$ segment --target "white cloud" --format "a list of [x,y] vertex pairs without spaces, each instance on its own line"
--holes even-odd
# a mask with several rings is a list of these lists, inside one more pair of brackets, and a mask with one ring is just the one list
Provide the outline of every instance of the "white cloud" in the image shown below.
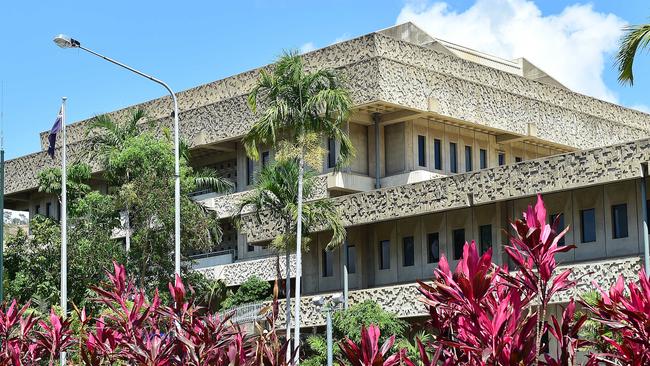
[[336,38],[332,43],[333,44],[334,44],[346,41],[350,39],[351,38],[350,34],[346,33]]
[[646,105],[638,104],[640,105],[632,105],[628,108],[634,109],[640,111],[644,113],[650,113],[650,107]]
[[611,65],[611,55],[616,49],[621,30],[625,23],[622,19],[612,14],[606,14],[595,11],[592,6],[579,4],[567,6],[558,14],[544,15],[534,2],[525,0],[477,0],[472,6],[463,11],[455,11],[447,3],[441,2],[430,3],[416,2],[407,3],[402,9],[397,19],[397,23],[411,21],[435,37],[508,59],[524,57],[572,90],[613,102],[618,101],[615,93],[607,87],[603,79],[604,68]]
[[313,42],[307,42],[300,47],[300,53],[303,54],[310,52],[316,49],[316,47]]

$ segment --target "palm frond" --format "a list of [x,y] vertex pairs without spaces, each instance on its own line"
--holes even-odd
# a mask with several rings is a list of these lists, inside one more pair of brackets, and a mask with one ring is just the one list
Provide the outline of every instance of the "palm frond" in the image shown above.
[[194,182],[196,190],[211,190],[218,193],[231,193],[234,189],[234,183],[231,181],[218,175],[215,170],[207,169],[202,169],[194,174]]
[[635,57],[639,48],[647,48],[650,41],[650,24],[628,26],[623,29],[625,33],[622,38],[616,59],[615,64],[618,70],[618,81],[623,84],[628,84],[633,85],[634,80],[633,71],[633,65]]

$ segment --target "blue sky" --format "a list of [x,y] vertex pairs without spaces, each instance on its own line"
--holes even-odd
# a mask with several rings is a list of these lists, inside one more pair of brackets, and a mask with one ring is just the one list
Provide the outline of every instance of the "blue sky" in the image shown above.
[[[269,63],[284,49],[317,48],[393,25],[399,20],[416,20],[424,28],[445,34],[433,34],[453,41],[475,43],[470,46],[506,57],[529,56],[507,52],[527,52],[537,57],[547,72],[555,70],[579,91],[638,108],[650,107],[650,55],[643,54],[637,61],[635,87],[618,86],[612,66],[612,42],[621,24],[649,22],[650,8],[645,1],[598,1],[584,2],[549,0],[545,1],[505,0],[449,1],[444,5],[435,1],[245,1],[233,2],[203,1],[94,1],[3,1],[0,5],[0,79],[4,84],[4,123],[6,155],[11,158],[38,151],[39,132],[49,129],[56,115],[61,96],[68,96],[68,122],[75,121],[165,95],[159,86],[77,50],[61,50],[52,43],[52,37],[59,33],[69,34],[88,46],[160,78],[179,91]],[[504,37],[502,32],[517,26],[508,14],[527,15],[519,24],[532,24],[522,32],[516,30]],[[593,56],[577,62],[575,52]],[[557,28],[559,33],[547,32],[545,27]],[[571,44],[580,39],[581,48]],[[494,37],[477,37],[492,32]],[[515,39],[513,34],[530,40]],[[487,24],[485,30],[475,25]]]

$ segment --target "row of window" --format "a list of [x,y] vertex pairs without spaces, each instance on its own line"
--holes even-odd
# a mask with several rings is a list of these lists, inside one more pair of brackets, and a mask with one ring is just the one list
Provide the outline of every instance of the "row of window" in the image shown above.
[[[47,202],[45,208],[45,217],[52,218],[53,218],[52,211],[52,204],[51,202]],[[41,215],[41,206],[39,205],[35,205],[34,215]],[[58,215],[57,215],[59,220],[60,218],[60,203],[57,204],[58,209],[57,211]]]
[[[254,180],[254,164],[253,160],[247,157],[246,164],[246,185],[249,185],[253,184]],[[262,167],[264,167],[269,163],[270,159],[270,152],[268,151],[264,151],[261,155],[261,159]]]
[[[627,204],[616,204],[611,206],[611,230],[613,239],[619,239],[629,237],[628,226]],[[597,241],[596,220],[596,212],[595,208],[587,208],[579,211],[580,227],[580,243],[589,243]],[[564,214],[552,214],[550,218],[552,223],[557,221],[557,231],[560,232],[565,229]],[[558,243],[560,245],[566,245],[564,236]]]
[[[427,167],[426,136],[418,135],[418,165],[421,167]],[[453,173],[458,173],[458,147],[456,142],[449,142],[449,155],[450,171]],[[434,139],[434,161],[433,168],[437,170],[442,170],[442,143],[440,139]],[[465,171],[468,172],[473,170],[473,150],[472,146],[466,145],[464,150],[465,156]],[[479,151],[479,169],[486,169],[488,166],[488,150],[480,148]],[[500,166],[506,164],[506,156],[504,152],[498,151],[498,163]],[[520,162],[524,159],[520,157],[515,157],[515,162]]]

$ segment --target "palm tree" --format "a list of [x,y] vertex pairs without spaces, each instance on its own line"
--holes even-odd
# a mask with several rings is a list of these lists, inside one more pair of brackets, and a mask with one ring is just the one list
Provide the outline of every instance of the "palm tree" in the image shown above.
[[[240,201],[238,210],[237,221],[241,221],[243,211],[247,208],[253,208],[258,220],[262,211],[271,210],[277,214],[280,219],[283,230],[271,243],[271,247],[276,251],[276,276],[279,284],[282,280],[282,274],[280,268],[280,253],[285,252],[285,266],[287,274],[285,281],[287,338],[290,334],[290,321],[291,316],[290,299],[290,252],[296,245],[296,237],[298,210],[297,204],[299,175],[300,171],[297,159],[290,159],[277,161],[265,166],[257,177],[254,190]],[[337,210],[330,200],[324,199],[304,203],[301,230],[306,243],[310,233],[310,229],[317,225],[325,225],[332,230],[332,237],[327,246],[328,251],[341,244],[345,239],[346,233]],[[316,173],[311,169],[305,169],[303,173],[303,194],[309,198],[314,192],[316,181]]]
[[635,57],[639,48],[647,48],[650,42],[650,24],[639,25],[629,26],[624,28],[625,33],[621,40],[618,53],[615,62],[619,72],[618,79],[622,84],[628,84],[633,85],[634,78],[633,73],[633,65]]
[[298,170],[298,177],[296,217],[296,267],[295,340],[294,346],[298,346],[300,333],[300,283],[302,268],[301,248],[302,244],[303,188],[303,176],[305,171],[306,139],[312,135],[337,139],[340,143],[338,165],[342,166],[348,163],[354,153],[351,142],[343,130],[353,104],[346,88],[342,86],[341,80],[333,70],[321,69],[309,72],[305,71],[302,58],[294,51],[282,55],[271,72],[261,70],[256,85],[248,96],[248,102],[253,112],[257,112],[258,104],[266,107],[243,140],[248,156],[255,160],[259,158],[258,146],[263,145],[276,146],[281,139],[288,142],[297,150]]

